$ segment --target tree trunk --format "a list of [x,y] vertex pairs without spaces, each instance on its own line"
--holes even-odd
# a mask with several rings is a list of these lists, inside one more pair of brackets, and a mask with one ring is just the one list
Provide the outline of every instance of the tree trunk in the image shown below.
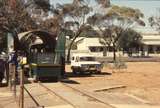
[[69,63],[70,59],[70,54],[71,48],[73,44],[72,41],[68,49],[67,56],[67,63]]
[[116,52],[115,43],[113,43],[113,61],[116,61]]
[[67,63],[71,62],[70,61],[70,52],[73,44],[76,39],[81,33],[81,31],[79,31],[74,37],[69,46],[67,56]]
[[18,38],[18,34],[14,31],[12,33],[14,40],[14,49],[16,52],[19,48],[20,50],[21,44],[20,46],[20,42]]

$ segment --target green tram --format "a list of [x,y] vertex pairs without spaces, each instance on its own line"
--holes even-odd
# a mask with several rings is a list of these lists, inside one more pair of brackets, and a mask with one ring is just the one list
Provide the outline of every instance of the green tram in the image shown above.
[[62,32],[57,36],[54,35],[45,31],[41,31],[37,30],[36,31],[32,31],[21,33],[18,35],[20,42],[21,50],[24,51],[27,58],[27,65],[29,68],[29,73],[28,71],[29,77],[35,78],[33,79],[37,81],[39,80],[43,80],[43,78],[50,78],[58,80],[64,75],[65,71],[65,37],[63,32]]

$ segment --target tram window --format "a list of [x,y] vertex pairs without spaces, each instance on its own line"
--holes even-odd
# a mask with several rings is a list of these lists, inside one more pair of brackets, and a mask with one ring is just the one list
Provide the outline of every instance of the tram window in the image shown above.
[[96,52],[96,47],[89,47],[90,51],[92,52]]
[[88,48],[91,50],[89,51],[94,52],[102,52],[103,51],[103,47],[99,46],[96,47],[94,46]]
[[42,54],[44,52],[42,48],[41,51]]
[[35,49],[35,53],[39,52],[37,51],[39,50]]
[[32,48],[31,50],[32,54],[34,51]]

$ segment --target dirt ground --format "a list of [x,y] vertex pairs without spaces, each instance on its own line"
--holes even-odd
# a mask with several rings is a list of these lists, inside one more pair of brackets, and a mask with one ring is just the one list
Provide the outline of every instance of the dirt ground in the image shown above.
[[[113,92],[121,95],[126,94],[138,97],[138,99],[142,99],[152,104],[160,104],[160,62],[128,62],[130,63],[126,63],[128,68],[126,69],[118,70],[114,70],[111,68],[113,64],[109,64],[104,67],[101,74],[97,74],[93,73],[92,75],[88,74],[80,75],[75,75],[71,73],[70,65],[66,65],[67,76],[69,80],[66,81],[72,81],[68,83],[82,90],[87,90],[87,92],[94,92],[95,94],[99,94],[103,96]],[[54,95],[50,96],[51,95],[46,95],[48,93],[45,89],[42,94],[41,89],[37,88],[41,86],[37,86],[36,83],[35,83],[31,84],[26,85],[35,96],[37,96],[36,99],[39,99],[39,103],[40,101],[43,105],[50,106],[65,104],[58,98]],[[10,108],[11,105],[14,108],[16,108],[16,103],[11,101],[13,101],[13,94],[7,91],[8,89],[5,87],[0,88],[0,108],[4,105],[6,106],[3,108]],[[26,97],[26,99],[30,99],[25,103],[32,106],[32,102],[33,103],[30,98]],[[52,88],[59,86],[58,83],[50,83],[48,84],[53,86]],[[116,89],[107,89],[109,88],[114,88]],[[9,99],[11,102],[7,103]],[[119,98],[124,101],[123,98]]]
[[[125,86],[125,88],[121,90],[109,91],[112,92],[119,92],[131,94],[140,98],[156,104],[160,104],[160,63],[158,62],[128,62],[130,63],[126,63],[128,68],[127,69],[119,70],[112,70],[110,65],[104,67],[103,70],[102,74],[98,75],[93,74],[93,75],[85,77],[73,77],[69,78],[79,83],[81,84],[78,86],[82,86],[85,87],[86,85],[86,89],[92,89],[98,86],[103,85],[101,86],[106,86],[117,83]],[[71,72],[70,66],[68,64],[66,67],[66,71],[69,72]],[[99,89],[101,88],[103,87],[99,87]]]

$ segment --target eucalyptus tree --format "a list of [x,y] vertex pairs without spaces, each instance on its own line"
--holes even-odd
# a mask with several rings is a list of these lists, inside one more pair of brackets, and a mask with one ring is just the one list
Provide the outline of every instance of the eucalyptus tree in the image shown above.
[[19,42],[17,36],[18,33],[26,31],[40,28],[38,22],[37,24],[38,17],[33,17],[37,15],[42,15],[39,13],[35,11],[39,10],[44,12],[48,11],[50,6],[46,0],[1,0],[0,3],[0,26],[1,24],[0,30],[7,33],[8,32],[12,34],[14,38],[15,41],[15,45],[16,49],[18,48],[19,44],[18,44]]
[[107,49],[108,46],[112,46],[113,48],[113,60],[116,60],[116,50],[118,50],[119,46],[118,42],[119,38],[123,35],[123,32],[129,28],[131,28],[138,24],[138,25],[145,26],[145,24],[141,18],[143,18],[143,13],[140,12],[140,10],[127,7],[123,7],[112,5],[114,6],[112,6],[106,10],[106,13],[102,14],[101,13],[97,13],[92,16],[88,18],[88,23],[89,23],[96,27],[99,31],[100,37],[100,42],[106,47],[103,49]]
[[76,38],[80,36],[81,33],[85,30],[87,30],[91,28],[92,27],[88,25],[86,21],[86,20],[88,16],[92,10],[92,9],[89,5],[89,0],[73,0],[73,2],[71,3],[60,5],[62,4],[57,4],[57,8],[56,6],[57,12],[56,10],[58,19],[60,19],[60,21],[58,21],[60,25],[60,28],[65,28],[67,30],[71,30],[73,31],[73,35],[70,43],[68,46],[67,60],[69,63],[70,57],[70,52],[75,40],[76,40]]
[[123,51],[127,52],[129,55],[130,57],[132,54],[132,50],[134,49],[139,52],[140,49],[143,43],[142,42],[142,38],[141,34],[135,31],[134,29],[130,28],[124,31],[122,36],[120,38],[118,42],[119,46],[119,47],[123,49]]
[[12,31],[12,30],[17,32],[24,31],[30,29],[35,28],[35,24],[33,20],[32,21],[31,17],[25,9],[23,2],[20,0],[2,0],[5,1],[3,5],[0,9],[0,12],[1,16],[0,16],[3,20],[4,21],[0,21],[0,24],[1,22],[3,28],[7,30]]
[[34,25],[34,23],[31,19],[30,17],[25,10],[23,6],[21,1],[19,0],[1,0],[0,15],[0,23],[1,27],[0,28],[1,31],[6,33],[8,32],[12,34],[14,38],[16,44],[14,44],[18,46],[17,43],[18,45],[18,40],[17,36],[18,32],[25,31],[27,29],[32,29],[30,28],[34,27],[29,25]]
[[52,5],[50,4],[50,0],[20,0],[24,2],[23,3],[25,7],[25,9],[37,25],[39,29],[50,29],[49,23],[53,23],[50,21],[53,20],[53,17],[48,18],[54,9]]
[[[75,0],[71,3],[59,5],[57,3],[56,7],[55,7],[50,4],[50,0],[1,0],[0,3],[0,23],[2,26],[1,25],[0,29],[4,31],[11,32],[16,38],[17,33],[22,32],[27,30],[31,30],[39,28],[46,29],[52,29],[50,30],[57,34],[60,30],[66,28],[74,31],[74,35],[68,51],[68,59],[70,55],[70,49],[73,44],[75,40],[81,33],[83,31],[92,28],[86,23],[86,19],[92,10],[92,9],[89,4],[89,0]],[[110,4],[109,0],[94,0],[103,7],[108,7],[109,3]],[[53,16],[50,15],[53,14]],[[68,19],[70,20],[65,20]]]
[[[66,29],[74,31],[73,38],[72,38],[70,43],[69,45],[67,57],[67,61],[69,61],[70,57],[70,52],[73,44],[77,37],[79,37],[83,31],[91,30],[93,28],[88,24],[87,19],[88,17],[91,13],[93,9],[93,8],[90,4],[90,0],[73,0],[73,2],[69,4],[59,5],[58,6],[58,10],[61,10],[57,12],[59,12],[59,16],[64,17],[62,18],[64,22],[63,21],[63,26],[60,27],[64,27]],[[108,7],[109,3],[110,4],[109,0],[95,0],[97,3],[103,7]]]
[[[86,21],[87,18],[91,13],[93,7],[89,4],[90,2],[90,0],[73,0],[73,2],[65,4],[56,4],[56,6],[51,6],[48,1],[49,0],[42,0],[44,2],[37,3],[41,0],[26,0],[27,1],[31,1],[27,3],[29,4],[27,5],[33,4],[31,5],[35,7],[35,11],[37,9],[34,5],[36,4],[38,7],[42,7],[45,11],[46,12],[40,12],[42,16],[42,17],[39,17],[40,22],[42,21],[44,17],[43,16],[44,15],[49,12],[54,15],[52,16],[44,21],[44,22],[39,24],[44,30],[45,28],[43,27],[45,27],[52,30],[51,31],[57,34],[58,34],[61,29],[65,30],[71,30],[73,31],[73,35],[70,43],[68,49],[67,61],[69,61],[70,55],[70,51],[77,37],[79,37],[82,32],[91,29],[91,27]],[[95,2],[103,7],[107,7],[110,5],[110,1],[108,0],[95,0]],[[32,13],[33,10],[30,9],[30,6],[29,9]],[[42,4],[46,4],[45,5],[44,8]],[[37,19],[37,16],[33,16]]]

